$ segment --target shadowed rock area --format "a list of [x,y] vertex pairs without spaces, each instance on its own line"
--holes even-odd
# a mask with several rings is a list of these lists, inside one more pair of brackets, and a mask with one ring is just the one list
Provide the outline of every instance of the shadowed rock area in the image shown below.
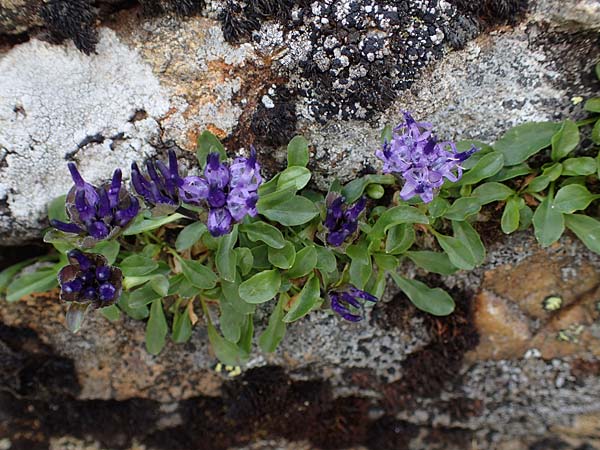
[[[374,153],[383,124],[397,122],[404,108],[433,123],[445,138],[493,140],[518,123],[583,116],[582,105],[571,99],[589,96],[600,88],[591,68],[600,57],[600,6],[596,0],[482,0],[348,0],[316,2],[285,0],[76,0],[0,0],[0,269],[17,260],[39,254],[47,203],[71,187],[66,162],[75,161],[89,182],[105,180],[118,165],[128,179],[130,162],[174,150],[192,169],[196,139],[207,128],[224,140],[232,155],[254,143],[267,173],[283,166],[287,141],[301,133],[313,144],[310,166],[316,188],[325,188],[335,176],[344,182],[379,169]],[[600,450],[600,258],[568,233],[552,247],[540,249],[531,233],[501,234],[498,211],[484,209],[478,228],[489,253],[483,266],[449,276],[426,275],[407,261],[401,268],[407,275],[450,290],[458,311],[440,319],[418,311],[393,286],[360,324],[348,323],[322,310],[289,327],[281,347],[273,354],[256,353],[240,376],[230,376],[211,352],[205,327],[199,324],[186,345],[169,344],[158,357],[144,349],[144,323],[123,317],[112,323],[99,314],[91,316],[77,335],[64,327],[64,309],[53,292],[12,303],[0,302],[0,450],[373,449]],[[256,330],[266,327],[269,311],[257,308]],[[561,297],[561,308],[551,311],[543,307],[546,298]]]

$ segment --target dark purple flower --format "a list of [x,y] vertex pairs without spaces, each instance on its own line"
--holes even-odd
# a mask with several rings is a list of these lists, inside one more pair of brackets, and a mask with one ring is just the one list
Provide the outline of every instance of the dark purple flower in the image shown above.
[[105,257],[98,254],[84,253],[78,250],[72,250],[68,254],[70,264],[62,268],[58,275],[59,284],[61,288],[60,297],[62,301],[71,303],[90,304],[96,309],[108,306],[115,303],[121,295],[123,278],[121,270],[108,264]]
[[138,213],[140,208],[138,200],[127,192],[122,186],[122,175],[120,169],[115,170],[111,182],[98,187],[84,181],[73,162],[68,164],[74,183],[66,198],[66,209],[70,220],[69,224],[54,219],[50,222],[53,227],[63,232],[81,235],[89,235],[84,246],[92,246],[97,241],[113,237],[122,229],[126,227]]
[[252,148],[250,158],[237,158],[230,166],[220,161],[218,153],[212,153],[208,155],[203,177],[189,176],[183,179],[179,189],[179,195],[184,203],[198,205],[205,204],[209,211],[207,225],[208,229],[212,236],[220,236],[230,233],[234,223],[242,221],[246,215],[253,217],[257,215],[256,205],[258,198],[257,190],[262,182],[260,174],[260,166],[257,162],[255,149]]
[[416,122],[408,112],[404,112],[404,122],[394,129],[394,133],[391,142],[385,142],[381,149],[376,151],[376,156],[384,162],[383,173],[397,173],[404,179],[405,183],[400,195],[402,199],[407,200],[417,195],[426,203],[432,200],[435,192],[442,186],[445,178],[453,182],[458,181],[462,175],[461,163],[478,150],[474,145],[469,151],[459,153],[454,143],[450,142],[438,143],[432,132],[431,124],[423,122]]
[[346,206],[345,201],[343,197],[337,197],[329,196],[327,200],[328,205],[327,209],[326,218],[324,224],[328,231],[326,239],[327,243],[333,246],[339,246],[343,244],[349,236],[353,235],[358,228],[358,217],[364,209],[366,205],[366,198],[362,197],[351,206]]
[[170,150],[168,154],[169,160],[169,168],[161,160],[153,161],[147,161],[146,165],[147,175],[145,177],[135,162],[131,165],[131,178],[132,184],[136,192],[144,199],[145,203],[151,206],[156,206],[165,205],[174,209],[179,205],[179,190],[183,183],[183,179],[180,177],[176,155],[174,151]]
[[346,320],[354,322],[360,321],[364,317],[360,314],[363,308],[362,301],[377,302],[378,299],[374,296],[353,286],[349,285],[343,289],[329,290],[328,295],[331,305],[331,309]]

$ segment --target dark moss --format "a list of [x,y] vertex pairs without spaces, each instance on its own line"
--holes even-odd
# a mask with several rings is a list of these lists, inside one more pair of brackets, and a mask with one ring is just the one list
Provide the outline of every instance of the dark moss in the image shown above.
[[528,0],[481,0],[477,1],[469,0],[448,0],[454,4],[461,13],[471,16],[488,25],[501,24],[513,24],[519,21],[527,10],[529,2]]
[[274,89],[273,94],[270,94],[269,98],[272,103],[268,108],[263,102],[259,103],[251,121],[250,129],[255,136],[257,143],[275,147],[287,144],[296,135],[296,125],[297,121],[295,108],[294,97],[288,89],[281,87]]
[[201,12],[205,5],[204,0],[139,0],[142,6],[144,13],[148,15],[159,15],[167,13],[173,13],[184,16],[189,16],[197,14]]
[[40,15],[45,24],[48,31],[49,40],[54,43],[61,43],[66,40],[72,40],[78,49],[88,55],[94,52],[98,39],[95,24],[97,17],[96,10],[94,9],[90,0],[50,0],[41,7]]

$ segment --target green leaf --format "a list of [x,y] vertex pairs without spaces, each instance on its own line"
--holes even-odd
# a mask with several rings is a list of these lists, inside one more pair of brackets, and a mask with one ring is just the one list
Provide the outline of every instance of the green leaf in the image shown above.
[[166,342],[166,337],[168,332],[168,328],[163,309],[162,300],[160,299],[155,299],[151,306],[149,319],[147,323],[145,337],[146,348],[149,353],[153,355],[158,355],[163,348]]
[[416,307],[421,310],[436,316],[445,316],[450,314],[454,311],[455,305],[454,301],[447,292],[440,288],[431,289],[423,283],[416,280],[408,279],[401,276],[396,273],[392,273],[391,275],[397,285],[407,296]]
[[233,366],[242,366],[248,357],[248,354],[233,343],[224,338],[218,333],[213,325],[209,322],[207,325],[207,329],[209,340],[215,354],[221,363]]
[[176,213],[169,216],[166,216],[155,218],[144,219],[142,215],[139,215],[134,221],[123,233],[125,236],[137,234],[156,229],[185,217],[186,216]]
[[119,265],[119,266],[122,271],[124,276],[129,277],[138,277],[146,275],[156,270],[159,266],[158,262],[151,259],[147,257],[140,255],[134,254],[124,259]]
[[509,198],[505,206],[501,220],[501,227],[502,231],[506,234],[510,234],[517,230],[519,226],[520,216],[520,209],[524,206],[524,202],[522,198],[515,196]]
[[[337,260],[335,255],[331,250],[321,246],[315,245],[313,248],[315,249],[316,255],[315,267],[322,272],[329,273],[337,271]],[[301,266],[299,266],[297,272],[294,266],[288,273],[288,275],[291,279],[290,272],[298,277],[297,273],[302,273],[306,274],[313,269],[308,269],[312,263],[312,256],[308,252],[303,256],[309,260]],[[297,257],[297,263],[300,256],[300,251]]]
[[279,177],[277,183],[277,190],[284,190],[290,188],[292,188],[297,191],[302,189],[307,185],[311,178],[311,172],[307,168],[299,166],[293,166],[289,167],[279,174]]
[[176,343],[183,343],[187,342],[190,338],[192,333],[192,325],[187,308],[182,308],[184,309],[177,308],[174,317],[172,326],[171,339]]
[[415,223],[428,224],[429,222],[427,217],[419,210],[413,207],[405,205],[400,205],[386,210],[379,218],[369,234],[369,239],[383,239],[385,232],[393,226],[404,223]]
[[119,254],[120,250],[120,245],[118,241],[114,241],[104,241],[100,242],[90,249],[87,250],[88,252],[102,255],[106,258],[109,265],[114,264]]
[[196,156],[201,168],[205,167],[208,154],[211,153],[218,152],[220,155],[220,159],[223,160],[227,158],[225,150],[222,144],[218,138],[213,134],[209,131],[205,131],[198,137],[197,141]]
[[256,308],[255,304],[250,304],[246,302],[240,297],[239,292],[239,287],[241,283],[241,277],[237,275],[235,282],[231,282],[221,281],[221,287],[222,295],[228,303],[240,313],[245,315],[254,313]]
[[522,163],[517,165],[509,167],[505,167],[501,170],[495,175],[489,178],[488,181],[493,182],[500,182],[515,178],[516,177],[523,176],[531,173],[531,169],[526,163]]
[[232,230],[229,234],[223,236],[219,239],[219,243],[217,251],[215,255],[215,264],[222,279],[229,281],[235,281],[237,270],[237,265],[236,254],[233,249],[238,239],[238,228],[235,224]]
[[399,261],[397,257],[388,254],[382,253],[376,253],[372,255],[378,269],[382,271],[395,271],[399,265]]
[[586,101],[584,105],[584,109],[591,112],[595,112],[600,113],[600,98],[591,98]]
[[310,277],[293,303],[290,309],[283,319],[284,322],[289,323],[293,322],[303,317],[311,311],[320,301],[320,283],[318,278],[313,275]]
[[64,222],[69,222],[68,216],[66,212],[65,204],[66,200],[66,195],[62,195],[55,198],[49,203],[48,207],[48,211],[47,215],[49,220],[58,220]]
[[549,177],[544,175],[540,175],[529,182],[527,186],[525,191],[534,193],[539,192],[547,188],[551,181]]
[[372,266],[371,259],[366,242],[359,242],[361,243],[348,246],[346,250],[347,255],[351,260],[349,271],[349,275],[352,282],[358,289],[364,289],[372,273]]
[[52,289],[58,285],[57,275],[58,271],[58,267],[54,266],[55,267],[46,267],[38,270],[32,273],[23,274],[18,276],[12,280],[6,289],[6,300],[9,302],[13,302],[18,300],[33,293],[45,292]]
[[401,224],[391,227],[388,231],[385,246],[386,253],[395,255],[403,253],[411,247],[415,240],[415,233],[413,225],[409,223],[410,224]]
[[415,264],[429,272],[437,273],[443,275],[449,275],[454,274],[458,269],[451,263],[447,254],[433,251],[410,251],[405,253]]
[[271,268],[271,264],[268,260],[268,247],[265,245],[260,245],[251,249],[253,257],[253,268],[258,269],[264,269]]
[[569,214],[564,216],[566,225],[584,244],[587,248],[596,253],[600,254],[600,221],[588,216],[580,214]]
[[436,234],[436,239],[444,251],[448,256],[452,264],[459,269],[468,270],[472,270],[477,264],[471,252],[465,243],[455,237],[446,236],[440,234]]
[[147,305],[155,300],[162,298],[162,295],[158,294],[153,288],[149,282],[141,287],[129,293],[128,306],[133,309],[139,309]]
[[544,168],[542,174],[550,179],[550,181],[554,181],[559,178],[562,174],[563,170],[563,165],[560,163],[554,163]]
[[592,130],[591,137],[594,143],[600,145],[600,120],[597,120]]
[[239,289],[239,296],[245,301],[252,304],[257,304],[267,302],[275,297],[281,285],[281,276],[278,270],[273,269],[260,272],[254,275],[240,284]]
[[33,263],[36,259],[29,259],[10,266],[0,272],[0,294],[3,294],[13,278],[25,267]]
[[437,196],[427,205],[429,214],[433,218],[442,217],[445,212],[450,208],[450,202],[443,197]]
[[111,322],[115,322],[119,320],[120,318],[121,313],[119,308],[114,304],[107,307],[101,308],[100,307],[99,311],[105,318]]
[[130,317],[135,320],[141,320],[146,319],[149,315],[149,309],[145,305],[138,308],[133,308],[129,305],[129,301],[130,297],[128,292],[124,291],[121,296],[117,303],[120,309],[126,313]]
[[365,189],[371,184],[390,185],[395,184],[396,180],[393,175],[388,174],[386,175],[367,175],[353,180],[344,186],[342,190],[342,195],[348,204],[355,202],[362,196]]
[[486,251],[478,233],[471,224],[465,221],[452,221],[452,226],[455,237],[464,242],[471,253],[476,265],[482,264],[486,255]]
[[595,72],[597,79],[599,79],[600,81],[600,62],[598,62],[595,66]]
[[181,230],[177,238],[175,243],[175,247],[178,252],[182,252],[190,248],[199,241],[204,233],[207,232],[207,228],[205,224],[201,222],[195,222],[188,225]]
[[383,144],[391,142],[393,138],[393,127],[388,124],[384,126],[380,135],[381,144],[383,145]]
[[262,350],[267,353],[271,353],[275,351],[285,334],[286,330],[286,324],[283,320],[284,314],[283,308],[289,299],[288,293],[282,293],[279,297],[279,301],[270,316],[267,328],[265,330],[261,335],[258,340],[259,345]]
[[497,174],[504,166],[504,155],[498,151],[494,151],[487,154],[478,161],[473,168],[464,173],[461,179],[453,185],[459,186],[473,184]]
[[296,136],[288,143],[287,150],[287,163],[288,167],[297,166],[306,167],[309,161],[309,143],[304,137],[300,136]]
[[519,125],[507,131],[493,146],[496,151],[501,152],[504,156],[504,164],[507,166],[512,166],[523,162],[541,150],[550,146],[553,135],[560,129],[560,124],[548,122],[531,122],[525,124]]
[[[303,224],[309,221],[318,215],[319,211],[311,201],[304,197],[296,195],[290,199],[271,208],[265,209],[258,208],[259,212],[266,217],[283,225],[290,226],[294,226]],[[260,199],[257,206],[257,208],[260,204]]]
[[254,262],[254,258],[252,252],[249,248],[243,247],[239,247],[234,249],[236,255],[236,259],[238,267],[240,268],[240,272],[244,275],[248,274],[251,270],[253,266]]
[[578,157],[576,158],[570,158],[563,161],[563,168],[564,166],[563,175],[566,176],[572,176],[581,175],[586,176],[591,175],[595,173],[597,168],[595,159],[591,157]]
[[226,300],[223,296],[220,302],[221,315],[219,320],[221,332],[226,339],[233,343],[237,343],[240,339],[242,331],[242,327],[245,322],[246,315],[239,312],[230,304]]
[[207,267],[197,261],[189,260],[179,257],[178,260],[181,265],[182,271],[185,276],[191,284],[201,289],[211,289],[216,286],[217,279],[217,275]]
[[240,226],[240,231],[246,234],[249,240],[253,242],[261,241],[273,248],[281,249],[285,246],[286,242],[280,230],[273,226],[262,221],[258,221],[250,224],[245,224]]
[[577,210],[585,210],[593,200],[600,197],[590,193],[588,189],[584,186],[576,184],[572,184],[563,187],[558,191],[554,200],[554,206],[560,213],[572,213]]
[[557,241],[563,233],[565,227],[563,214],[554,207],[551,193],[548,194],[540,204],[535,211],[532,220],[534,226],[534,230],[536,238],[542,247],[546,247]]
[[525,230],[529,228],[531,226],[532,222],[533,212],[531,208],[529,206],[525,205],[524,207],[519,210],[519,231]]
[[152,288],[156,293],[162,297],[164,297],[168,295],[170,285],[169,281],[165,275],[160,274],[152,277],[149,283]]
[[[264,184],[259,187],[259,198],[257,202],[257,207],[258,211],[266,210],[274,208],[283,203],[289,200],[296,192],[295,187],[291,186],[285,189],[281,190],[275,190],[272,192],[262,194],[261,189],[266,185]],[[273,184],[273,189],[276,189],[276,184]],[[274,179],[279,177],[279,173]],[[271,181],[267,182],[271,184]]]
[[461,197],[455,201],[452,205],[444,215],[445,218],[453,220],[464,220],[468,217],[479,212],[481,208],[481,204],[476,197]]
[[[295,259],[293,264],[287,273],[287,277],[290,279],[300,278],[308,274],[317,266],[319,254],[317,248],[310,246],[302,248],[295,256]],[[330,258],[323,253],[322,258]],[[324,251],[327,252],[326,249],[321,248],[320,252]],[[335,261],[335,256],[332,255]],[[334,263],[334,271],[335,269],[335,262]]]
[[254,324],[252,315],[245,315],[245,322],[242,327],[240,339],[238,343],[238,346],[243,354],[246,355],[246,359],[250,353],[252,349],[252,342],[254,334]]
[[480,204],[485,205],[497,201],[504,201],[510,196],[514,194],[514,190],[505,185],[501,183],[495,182],[489,182],[483,184],[479,186],[473,191],[471,195],[479,200]]
[[283,248],[279,249],[269,248],[268,251],[268,257],[269,261],[274,266],[283,269],[289,269],[293,266],[296,259],[296,254],[295,249],[293,244],[287,241],[286,244]]
[[572,120],[569,119],[564,121],[559,131],[551,139],[552,149],[551,156],[553,161],[558,161],[562,159],[579,145],[580,137],[579,129],[576,123]]

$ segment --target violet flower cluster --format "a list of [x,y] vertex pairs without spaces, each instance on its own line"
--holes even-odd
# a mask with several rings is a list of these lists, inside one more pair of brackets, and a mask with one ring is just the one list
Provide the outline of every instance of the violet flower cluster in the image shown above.
[[133,162],[131,168],[131,178],[132,184],[137,194],[141,196],[146,204],[150,206],[160,206],[165,205],[167,210],[171,209],[173,212],[179,205],[179,189],[183,183],[183,179],[179,176],[178,162],[174,151],[170,150],[168,154],[169,162],[168,168],[161,160],[153,161],[147,161],[146,168],[148,176],[144,176],[140,170],[136,162]]
[[207,162],[203,177],[191,176],[184,178],[179,190],[179,194],[183,202],[196,205],[206,205],[208,209],[207,227],[212,236],[216,237],[227,234],[232,230],[233,224],[242,221],[246,215],[253,217],[257,215],[256,204],[258,200],[258,189],[262,182],[259,165],[256,158],[256,151],[252,147],[250,158],[238,158],[230,165],[220,162],[219,153],[210,153],[207,157]]
[[120,230],[128,225],[138,214],[140,207],[138,200],[127,192],[122,186],[122,175],[120,169],[115,170],[111,182],[99,187],[94,186],[84,180],[73,162],[68,164],[74,184],[66,197],[66,209],[70,222],[66,223],[58,220],[51,220],[51,225],[61,231],[80,235],[85,234],[91,237],[94,242],[114,237]]
[[366,205],[366,198],[362,197],[352,205],[345,205],[345,201],[344,197],[340,196],[335,198],[331,197],[327,198],[327,212],[324,224],[328,231],[326,240],[329,245],[336,246],[342,245],[346,239],[357,231],[358,227],[358,217],[364,209]]
[[343,289],[333,290],[328,292],[332,310],[346,320],[353,322],[358,322],[364,317],[356,312],[360,311],[363,308],[362,301],[377,302],[378,299],[374,296],[351,285]]
[[84,304],[90,304],[96,309],[109,306],[117,301],[121,293],[123,276],[121,270],[108,264],[105,257],[98,254],[84,253],[78,250],[71,250],[68,254],[70,264],[62,268],[58,275],[59,284],[61,289],[60,300],[67,302],[74,302]]
[[445,178],[453,182],[458,181],[462,175],[461,163],[478,150],[475,146],[464,152],[459,152],[453,142],[438,142],[432,131],[432,124],[425,122],[416,122],[408,112],[404,112],[404,122],[395,128],[391,142],[385,142],[382,148],[376,151],[376,156],[384,162],[383,173],[398,173],[404,180],[404,185],[400,193],[401,199],[406,200],[419,195],[425,204],[431,202],[435,192],[442,186]]

